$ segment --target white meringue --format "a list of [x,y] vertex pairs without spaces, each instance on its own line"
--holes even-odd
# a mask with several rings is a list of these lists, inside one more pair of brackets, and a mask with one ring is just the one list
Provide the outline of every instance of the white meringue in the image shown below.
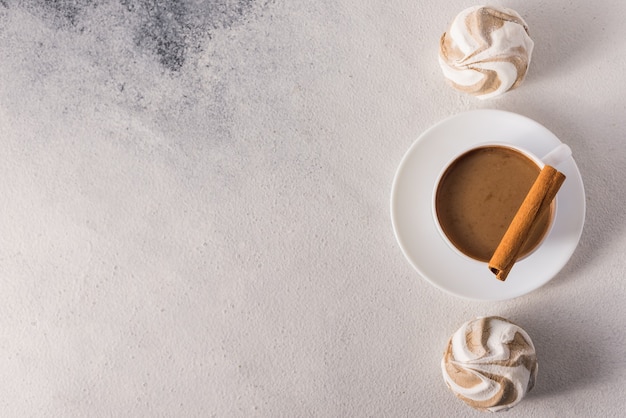
[[440,43],[439,62],[445,77],[455,89],[474,95],[482,99],[495,97],[519,86],[527,72],[534,44],[528,33],[528,26],[519,14],[511,9],[489,6],[474,6],[463,11],[456,16],[447,32],[442,35]]
[[538,367],[534,345],[528,335],[523,329],[503,318],[493,316],[478,318],[466,323],[455,332],[448,342],[441,365],[445,382],[455,395],[474,408],[494,412],[508,409],[519,403],[526,394],[534,385]]

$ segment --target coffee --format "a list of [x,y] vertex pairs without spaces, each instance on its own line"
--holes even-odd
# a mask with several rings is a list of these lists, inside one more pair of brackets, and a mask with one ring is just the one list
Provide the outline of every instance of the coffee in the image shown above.
[[[537,163],[518,151],[502,146],[487,146],[474,149],[460,156],[446,169],[439,182],[435,197],[435,205],[436,215],[442,230],[452,244],[463,253],[470,257],[480,261],[488,262],[501,240],[508,227],[539,173],[540,169]],[[552,216],[552,209],[542,214],[534,226],[519,255],[521,257],[528,254],[539,244],[549,228]]]

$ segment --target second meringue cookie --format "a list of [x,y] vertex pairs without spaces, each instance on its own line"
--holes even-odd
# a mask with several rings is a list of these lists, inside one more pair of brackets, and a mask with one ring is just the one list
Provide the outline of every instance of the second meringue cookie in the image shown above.
[[495,316],[477,318],[463,324],[449,339],[441,364],[444,380],[455,395],[470,406],[479,410],[494,412],[509,409],[519,403],[535,384],[538,366],[535,348],[528,334],[523,329],[504,318]]
[[445,77],[455,89],[485,99],[495,97],[519,86],[524,79],[528,69],[534,44],[528,33],[528,26],[518,13],[510,9],[491,6],[474,6],[463,11],[456,16],[447,32],[443,34],[440,41],[439,62]]

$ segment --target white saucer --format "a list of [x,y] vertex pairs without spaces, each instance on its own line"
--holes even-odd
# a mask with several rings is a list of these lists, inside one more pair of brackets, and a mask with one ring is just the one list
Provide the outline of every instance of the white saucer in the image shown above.
[[583,183],[575,161],[571,157],[556,167],[567,176],[557,195],[557,210],[552,228],[540,247],[530,255],[516,263],[505,282],[498,281],[485,264],[465,259],[448,246],[437,230],[432,213],[432,196],[436,179],[445,164],[461,150],[469,146],[489,141],[513,144],[527,149],[536,155],[542,156],[562,142],[555,135],[538,123],[521,115],[497,110],[476,110],[455,115],[431,127],[416,140],[404,156],[394,178],[391,196],[391,217],[395,234],[403,253],[420,275],[437,287],[454,295],[470,299],[490,301],[511,299],[535,290],[549,281],[565,266],[578,244],[582,232],[585,215],[585,199]]

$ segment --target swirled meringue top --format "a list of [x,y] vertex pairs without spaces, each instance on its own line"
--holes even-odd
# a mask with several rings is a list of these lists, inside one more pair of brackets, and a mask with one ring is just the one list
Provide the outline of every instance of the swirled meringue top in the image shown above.
[[441,365],[445,382],[455,395],[474,408],[493,412],[508,409],[516,405],[534,385],[538,366],[534,346],[529,336],[523,329],[502,317],[481,317],[466,323],[454,333],[448,342]]
[[529,36],[527,24],[518,13],[510,9],[489,6],[474,6],[463,11],[456,16],[447,32],[443,34],[440,41],[439,62],[445,77],[455,89],[474,95],[482,99],[495,97],[519,86],[527,72],[534,44]]

